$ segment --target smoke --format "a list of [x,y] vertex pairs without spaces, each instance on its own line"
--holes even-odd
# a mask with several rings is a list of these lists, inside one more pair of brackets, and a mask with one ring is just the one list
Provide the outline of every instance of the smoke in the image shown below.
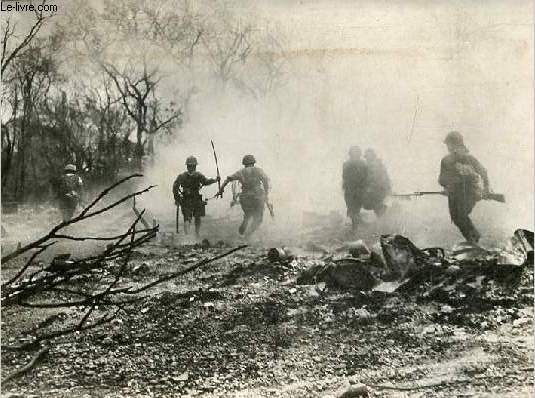
[[[286,27],[287,46],[280,55],[287,58],[285,85],[260,98],[254,98],[229,84],[223,90],[221,85],[207,80],[190,100],[187,121],[173,142],[158,147],[154,166],[147,172],[147,179],[160,187],[146,198],[146,206],[160,219],[173,220],[174,210],[171,189],[174,178],[183,170],[186,157],[193,154],[199,158],[199,170],[209,177],[215,177],[215,165],[210,145],[211,138],[215,142],[223,178],[240,168],[242,155],[252,153],[271,179],[273,190],[271,196],[277,211],[276,228],[298,229],[304,211],[345,213],[341,182],[341,169],[349,146],[373,147],[389,169],[395,192],[441,189],[437,183],[440,160],[447,153],[442,141],[447,132],[454,129],[463,133],[468,147],[488,170],[493,190],[507,194],[507,204],[479,203],[474,211],[474,221],[495,237],[510,235],[517,227],[533,229],[533,177],[532,40],[530,27],[523,23],[527,5],[504,9],[497,5],[479,7],[472,4],[461,19],[452,7],[434,8],[416,4],[405,9],[406,16],[396,16],[395,9],[367,4],[354,22],[326,6],[301,10],[300,30],[291,30],[292,20],[283,16],[283,6],[257,10]],[[421,244],[438,244],[461,239],[448,217],[446,198],[437,197],[399,204],[405,221],[395,225]],[[206,211],[215,217],[228,215],[228,199],[210,201]],[[307,13],[320,14],[340,30],[305,21]],[[369,30],[355,25],[382,10],[384,15]],[[214,185],[203,190],[206,197],[213,196],[218,188]],[[320,29],[306,37],[307,27]],[[354,14],[354,7],[343,3]]]

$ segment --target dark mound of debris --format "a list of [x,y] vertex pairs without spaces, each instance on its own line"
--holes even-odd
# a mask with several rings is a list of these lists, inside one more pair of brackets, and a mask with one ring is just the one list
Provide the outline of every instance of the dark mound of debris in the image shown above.
[[441,248],[419,249],[408,239],[400,235],[385,235],[380,238],[380,250],[364,250],[361,245],[350,244],[345,246],[350,255],[336,259],[331,256],[326,256],[321,264],[316,264],[303,271],[297,279],[297,283],[303,285],[323,283],[330,288],[354,291],[367,291],[402,294],[414,297],[419,300],[431,300],[456,305],[468,303],[473,306],[492,305],[502,305],[522,301],[526,303],[533,301],[533,232],[519,229],[514,234],[507,247],[501,249],[489,250],[467,243],[456,246],[448,253]]

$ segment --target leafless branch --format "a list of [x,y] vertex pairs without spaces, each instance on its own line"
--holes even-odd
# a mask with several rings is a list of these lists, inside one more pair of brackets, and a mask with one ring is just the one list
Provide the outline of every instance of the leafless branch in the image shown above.
[[28,251],[41,246],[44,243],[55,238],[56,233],[67,226],[95,216],[105,212],[136,196],[138,196],[148,191],[154,187],[152,186],[140,191],[135,192],[124,197],[101,209],[91,212],[89,211],[112,190],[118,186],[133,178],[142,177],[142,174],[133,174],[118,181],[100,193],[89,205],[84,208],[80,214],[67,221],[61,223],[54,227],[49,233],[37,240],[26,245],[3,257],[1,260],[3,264]]
[[[15,26],[11,26],[11,31],[9,20],[4,31],[2,47],[1,66],[1,73],[3,76],[5,71],[10,64],[32,41],[41,29],[45,21],[53,15],[46,15],[42,12],[35,11],[36,20],[20,43],[8,54],[7,47],[7,43],[13,35]],[[42,5],[46,4],[46,0],[43,0]]]
[[16,370],[9,374],[2,380],[2,384],[4,385],[12,380],[22,376],[29,371],[35,367],[44,357],[49,351],[49,347],[45,345],[38,351],[35,354],[29,362],[21,368]]

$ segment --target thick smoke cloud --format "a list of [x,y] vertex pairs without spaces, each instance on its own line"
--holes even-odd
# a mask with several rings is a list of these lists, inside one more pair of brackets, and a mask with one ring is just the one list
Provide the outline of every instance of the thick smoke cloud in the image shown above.
[[[277,224],[299,225],[304,210],[325,213],[333,210],[345,214],[341,183],[341,166],[351,145],[374,148],[384,160],[391,174],[395,191],[437,190],[438,164],[447,151],[442,141],[447,132],[453,129],[463,132],[469,150],[487,167],[494,191],[507,194],[508,204],[480,203],[474,212],[475,220],[493,233],[507,235],[518,227],[533,228],[533,123],[531,6],[527,3],[505,8],[499,3],[480,5],[467,1],[462,13],[455,5],[428,5],[405,2],[390,6],[367,3],[363,7],[343,2],[335,10],[326,3],[319,2],[313,6],[299,8],[299,17],[286,16],[285,8],[276,4],[255,9],[249,18],[274,20],[286,37],[286,47],[281,54],[287,59],[286,84],[263,97],[256,99],[230,86],[207,83],[191,99],[187,120],[174,143],[159,147],[154,167],[147,174],[148,179],[159,185],[159,191],[147,199],[149,209],[162,218],[173,218],[171,184],[177,173],[184,169],[184,159],[192,153],[199,158],[201,171],[210,176],[216,176],[209,140],[216,142],[223,177],[238,169],[243,155],[252,152],[273,181],[272,199],[280,216]],[[406,219],[403,232],[427,244],[440,244],[439,237],[448,241],[461,239],[448,219],[446,198],[424,198],[401,205]],[[221,217],[228,211],[228,201],[210,201],[208,212]],[[205,190],[207,197],[215,193],[215,185]],[[323,21],[320,25],[314,18],[320,15]],[[441,235],[433,234],[433,230],[446,231]]]

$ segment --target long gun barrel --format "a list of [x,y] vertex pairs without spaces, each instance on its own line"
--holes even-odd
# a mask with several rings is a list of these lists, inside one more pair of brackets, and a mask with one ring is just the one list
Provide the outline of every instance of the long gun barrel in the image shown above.
[[[413,197],[417,197],[427,195],[440,195],[447,196],[447,193],[444,191],[420,191],[406,194],[392,194],[391,196],[395,198],[402,198],[409,199]],[[487,200],[491,200],[496,201],[502,203],[506,202],[504,194],[495,193],[487,193],[483,195],[482,199]]]

